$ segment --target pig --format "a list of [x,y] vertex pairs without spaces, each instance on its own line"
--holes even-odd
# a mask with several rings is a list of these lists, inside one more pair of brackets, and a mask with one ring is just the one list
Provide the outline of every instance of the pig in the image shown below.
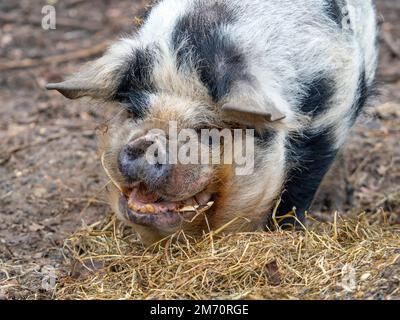
[[[49,84],[48,90],[57,90],[70,100],[85,97],[112,107],[116,115],[100,138],[102,163],[112,182],[108,189],[110,205],[119,218],[133,227],[145,244],[153,243],[179,232],[194,237],[216,230],[220,233],[248,232],[273,229],[277,224],[283,227],[303,227],[306,214],[322,181],[373,91],[377,64],[377,27],[375,4],[369,0],[163,0],[157,2],[145,16],[143,26],[133,35],[119,40],[99,59],[84,66],[81,71],[61,83]],[[202,130],[242,130],[244,136],[253,136],[253,168],[246,174],[237,174],[237,163],[210,163],[150,162],[146,152],[155,145],[167,160],[173,156],[163,141],[171,144],[171,122],[179,130],[191,129],[198,136]],[[222,139],[209,142],[201,140],[199,149],[211,150],[222,145]]]

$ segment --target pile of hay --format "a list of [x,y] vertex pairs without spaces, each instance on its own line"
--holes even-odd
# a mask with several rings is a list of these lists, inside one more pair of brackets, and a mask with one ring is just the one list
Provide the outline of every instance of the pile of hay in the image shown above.
[[182,243],[168,242],[146,250],[128,229],[115,222],[113,217],[78,232],[65,242],[71,267],[69,274],[60,277],[53,296],[58,299],[355,299],[394,299],[400,297],[400,226],[390,224],[390,215],[381,213],[371,216],[361,215],[356,218],[337,218],[334,223],[311,222],[308,231],[302,232],[279,231],[268,233],[250,233],[222,236],[209,234],[196,241],[188,239]]

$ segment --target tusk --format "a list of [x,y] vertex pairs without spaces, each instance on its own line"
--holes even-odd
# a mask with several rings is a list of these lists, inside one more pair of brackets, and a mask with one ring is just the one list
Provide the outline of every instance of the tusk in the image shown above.
[[211,201],[206,204],[208,205],[196,206],[186,206],[177,211],[181,213],[189,212],[193,212],[202,213],[210,209],[214,204],[214,203],[215,202]]

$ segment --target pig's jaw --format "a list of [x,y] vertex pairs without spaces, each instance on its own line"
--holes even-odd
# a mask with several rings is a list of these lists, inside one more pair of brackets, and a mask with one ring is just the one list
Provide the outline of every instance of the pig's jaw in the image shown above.
[[204,214],[210,210],[214,203],[212,194],[205,191],[200,192],[185,200],[174,202],[166,200],[154,193],[142,190],[144,189],[139,187],[120,194],[119,205],[119,210],[123,217],[131,223],[154,228],[167,233],[172,233],[178,230],[184,222],[191,222],[198,216]]
[[205,191],[200,192],[191,197],[181,201],[172,201],[169,199],[164,198],[156,193],[146,190],[144,187],[140,186],[132,189],[126,196],[128,201],[128,205],[130,209],[136,212],[146,214],[160,214],[168,212],[188,212],[192,208],[195,210],[205,207],[210,201],[212,196],[209,192]]

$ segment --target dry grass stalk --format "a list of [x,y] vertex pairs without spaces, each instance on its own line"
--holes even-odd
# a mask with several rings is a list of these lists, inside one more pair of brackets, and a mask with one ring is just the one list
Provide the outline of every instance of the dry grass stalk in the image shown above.
[[278,231],[270,233],[262,232],[220,236],[209,234],[195,241],[182,234],[178,235],[182,241],[178,243],[171,239],[153,248],[145,249],[131,232],[119,224],[112,218],[108,218],[102,225],[81,230],[64,243],[74,261],[87,266],[73,276],[62,277],[54,296],[59,299],[316,299],[377,298],[381,288],[385,287],[385,298],[399,298],[400,270],[400,226],[389,225],[387,214],[379,213],[372,216],[361,215],[354,219],[337,217],[333,223],[310,222],[310,228],[304,232],[294,232]]

